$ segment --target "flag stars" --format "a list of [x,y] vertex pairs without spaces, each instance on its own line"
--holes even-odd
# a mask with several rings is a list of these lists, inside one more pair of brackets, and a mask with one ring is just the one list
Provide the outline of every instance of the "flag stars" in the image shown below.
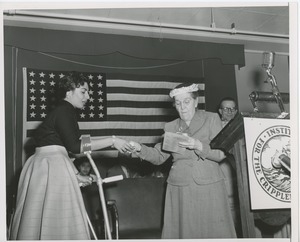
[[35,112],[31,112],[30,115],[31,118],[35,118],[36,114]]
[[[59,79],[65,78],[67,74],[64,72],[45,71],[37,70],[28,70],[27,75],[27,93],[28,97],[27,116],[28,120],[43,121],[48,115],[48,108],[53,108],[53,103],[56,101],[54,96],[56,84]],[[88,91],[89,97],[88,103],[78,112],[78,119],[83,122],[94,121],[102,121],[106,119],[106,105],[103,104],[106,102],[106,90],[104,89],[106,85],[105,80],[105,75],[101,73],[93,74],[95,73],[86,73],[85,76],[87,80],[89,89]]]
[[35,104],[31,104],[30,107],[30,109],[35,109],[36,105]]

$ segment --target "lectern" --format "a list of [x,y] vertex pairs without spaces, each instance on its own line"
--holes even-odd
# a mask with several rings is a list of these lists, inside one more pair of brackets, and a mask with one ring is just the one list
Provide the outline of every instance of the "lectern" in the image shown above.
[[[243,238],[256,238],[257,236],[255,230],[255,220],[260,219],[270,225],[281,225],[287,222],[290,217],[290,209],[255,210],[251,210],[250,199],[249,181],[247,161],[246,146],[244,134],[244,124],[243,119],[244,117],[263,118],[270,118],[275,119],[281,114],[277,113],[238,113],[220,132],[211,142],[211,148],[224,150],[223,151],[232,153],[235,158],[235,165],[239,200],[240,212],[242,227],[242,234]],[[286,119],[289,119],[287,115]]]

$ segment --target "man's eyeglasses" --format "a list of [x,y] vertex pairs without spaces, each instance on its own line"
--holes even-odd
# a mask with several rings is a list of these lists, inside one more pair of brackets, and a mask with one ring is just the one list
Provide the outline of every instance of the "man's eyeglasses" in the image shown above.
[[231,112],[232,113],[236,111],[238,109],[234,108],[224,107],[226,108],[222,108],[223,111],[228,113]]

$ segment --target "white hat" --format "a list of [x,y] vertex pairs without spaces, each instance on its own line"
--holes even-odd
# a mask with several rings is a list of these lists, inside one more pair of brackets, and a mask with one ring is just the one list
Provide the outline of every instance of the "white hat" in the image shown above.
[[194,92],[199,90],[198,84],[192,84],[192,85],[184,87],[176,88],[174,88],[174,89],[170,91],[169,96],[172,98],[177,95],[185,93]]

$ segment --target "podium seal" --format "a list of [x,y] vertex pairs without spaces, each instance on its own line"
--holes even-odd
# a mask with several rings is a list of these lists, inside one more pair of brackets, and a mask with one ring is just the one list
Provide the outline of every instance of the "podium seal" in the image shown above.
[[276,125],[268,128],[261,132],[256,139],[253,147],[252,156],[252,164],[254,173],[257,180],[260,185],[267,194],[277,200],[287,203],[291,201],[291,190],[290,167],[290,127],[282,125]]

